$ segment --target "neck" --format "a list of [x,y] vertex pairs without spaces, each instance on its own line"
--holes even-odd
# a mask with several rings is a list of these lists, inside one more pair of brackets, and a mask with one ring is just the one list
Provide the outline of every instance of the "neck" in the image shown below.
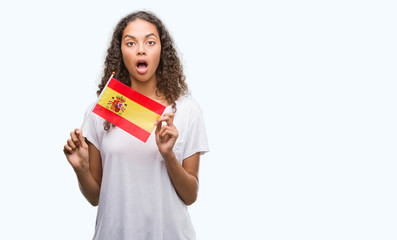
[[146,96],[152,98],[156,93],[157,87],[155,86],[140,83],[132,82],[132,84],[131,88],[136,91]]
[[147,97],[151,98],[151,99],[156,101],[162,104],[167,106],[169,104],[165,99],[163,95],[159,92],[157,92],[156,79],[153,80],[155,81],[138,81],[134,79],[131,79],[131,88],[136,91],[142,94]]
[[156,94],[157,87],[156,85],[156,81],[143,81],[145,82],[134,80],[136,79],[131,79],[131,88],[136,91],[148,97],[153,98]]

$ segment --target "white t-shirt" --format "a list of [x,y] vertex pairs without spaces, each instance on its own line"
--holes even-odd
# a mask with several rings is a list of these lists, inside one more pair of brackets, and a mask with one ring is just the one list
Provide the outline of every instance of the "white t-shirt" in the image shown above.
[[[195,239],[195,233],[186,206],[176,193],[168,174],[164,160],[158,150],[153,131],[146,144],[118,127],[111,127],[109,131],[104,130],[104,119],[89,111],[86,114],[86,121],[82,127],[84,136],[101,152],[103,173],[98,208],[94,240],[120,240],[127,239],[164,240]],[[204,154],[209,150],[204,122],[201,108],[190,96],[183,96],[176,101],[176,111],[174,119],[174,124],[178,130],[179,135],[173,150],[180,163],[188,157],[198,152]],[[171,105],[165,109],[165,113],[173,111]]]

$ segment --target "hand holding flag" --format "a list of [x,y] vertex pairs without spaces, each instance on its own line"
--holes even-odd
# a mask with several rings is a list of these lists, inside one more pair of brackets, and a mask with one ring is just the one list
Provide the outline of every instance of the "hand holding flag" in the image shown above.
[[[179,135],[178,131],[174,124],[173,125],[174,114],[176,113],[166,113],[166,114],[158,119],[156,123],[157,127],[155,131],[156,138],[156,142],[158,146],[160,152],[163,156],[172,152],[173,147]],[[164,125],[161,123],[165,122],[166,124]]]

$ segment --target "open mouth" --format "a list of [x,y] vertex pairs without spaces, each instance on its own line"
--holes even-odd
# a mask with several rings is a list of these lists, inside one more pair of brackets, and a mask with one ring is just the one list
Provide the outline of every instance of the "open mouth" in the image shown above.
[[143,74],[147,72],[148,66],[147,62],[144,60],[139,60],[137,63],[136,68],[138,73]]

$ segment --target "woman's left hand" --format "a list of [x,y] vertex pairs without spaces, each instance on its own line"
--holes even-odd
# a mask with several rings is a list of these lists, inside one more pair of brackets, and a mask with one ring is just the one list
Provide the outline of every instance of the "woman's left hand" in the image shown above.
[[[156,121],[157,128],[156,128],[155,132],[156,142],[160,152],[163,157],[172,154],[172,150],[177,139],[179,134],[177,129],[173,123],[175,113],[166,113]],[[167,123],[164,125],[161,123],[163,122]]]

